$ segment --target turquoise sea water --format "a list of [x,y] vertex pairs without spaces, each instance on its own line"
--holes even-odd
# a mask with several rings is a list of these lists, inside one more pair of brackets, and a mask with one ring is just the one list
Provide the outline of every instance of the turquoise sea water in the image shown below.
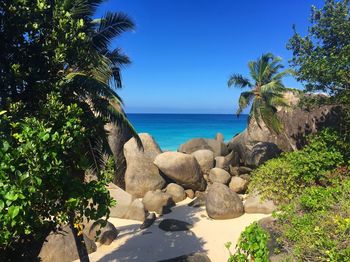
[[241,115],[238,119],[235,115],[223,114],[128,114],[129,119],[139,133],[148,133],[152,135],[160,146],[162,150],[175,150],[183,143],[193,138],[214,138],[217,132],[221,132],[225,136],[225,141],[229,141],[234,135],[244,130],[247,124],[247,115]]

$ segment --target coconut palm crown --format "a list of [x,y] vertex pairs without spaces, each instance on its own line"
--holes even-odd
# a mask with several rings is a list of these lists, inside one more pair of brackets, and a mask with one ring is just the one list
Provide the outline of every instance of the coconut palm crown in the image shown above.
[[286,89],[282,82],[283,77],[291,73],[289,69],[279,72],[284,67],[281,63],[281,58],[269,53],[263,55],[255,61],[250,61],[248,64],[251,79],[245,77],[240,74],[234,74],[229,77],[228,84],[229,87],[233,86],[240,88],[249,88],[252,90],[248,91],[242,92],[239,99],[239,107],[237,111],[237,117],[247,107],[251,104],[251,110],[249,116],[249,120],[253,117],[261,128],[261,121],[266,125],[269,130],[278,134],[282,131],[283,126],[276,114],[278,106],[288,106],[286,102],[283,98],[283,93]]

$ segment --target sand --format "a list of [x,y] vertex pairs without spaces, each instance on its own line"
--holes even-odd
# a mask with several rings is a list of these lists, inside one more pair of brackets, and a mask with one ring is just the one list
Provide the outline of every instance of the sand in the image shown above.
[[[234,247],[240,235],[244,228],[253,222],[270,215],[256,214],[245,214],[238,218],[226,220],[212,220],[206,215],[205,207],[195,208],[187,206],[191,199],[186,199],[172,208],[172,212],[163,216],[158,218],[152,226],[143,230],[138,229],[141,223],[133,220],[110,218],[109,221],[114,224],[120,232],[117,238],[108,246],[99,246],[96,252],[90,254],[90,261],[97,261],[104,262],[111,261],[115,262],[132,261],[153,262],[172,258],[196,252],[201,252],[206,253],[212,262],[227,261],[228,253],[224,245],[226,242],[231,241]],[[168,218],[173,218],[191,223],[193,226],[190,231],[168,232],[163,231],[157,227],[162,219]]]

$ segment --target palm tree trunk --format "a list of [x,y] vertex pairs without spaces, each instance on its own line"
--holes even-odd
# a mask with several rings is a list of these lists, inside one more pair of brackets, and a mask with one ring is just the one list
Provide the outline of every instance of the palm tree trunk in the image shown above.
[[70,226],[73,234],[80,261],[83,262],[90,262],[87,250],[84,239],[83,234],[80,234],[79,236],[78,228],[77,230],[74,226],[74,214],[72,214],[70,215],[69,224]]

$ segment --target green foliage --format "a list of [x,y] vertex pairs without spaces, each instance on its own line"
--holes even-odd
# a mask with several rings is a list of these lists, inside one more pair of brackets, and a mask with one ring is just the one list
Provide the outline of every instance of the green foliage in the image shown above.
[[238,242],[236,247],[236,251],[233,255],[230,250],[231,242],[226,243],[225,246],[229,251],[230,255],[228,262],[247,262],[251,261],[260,262],[268,262],[269,251],[267,247],[267,241],[269,237],[268,233],[260,226],[259,226],[257,222],[254,222],[245,229],[241,234]]
[[68,106],[63,105],[58,95],[51,95],[44,106],[40,117],[29,116],[18,121],[17,116],[24,107],[19,103],[13,104],[9,111],[0,116],[0,136],[1,140],[0,149],[0,244],[2,248],[9,246],[20,239],[32,234],[40,236],[43,228],[53,228],[57,225],[68,222],[69,215],[73,212],[77,222],[82,222],[83,216],[96,220],[109,214],[108,207],[112,205],[112,200],[106,187],[110,180],[106,174],[109,170],[102,166],[95,173],[98,179],[89,182],[85,181],[85,170],[91,167],[92,159],[92,153],[86,141],[95,135],[94,129],[87,129],[83,112],[75,103]]
[[[122,102],[115,89],[121,86],[121,68],[131,61],[119,49],[109,50],[111,41],[126,31],[132,30],[134,25],[131,19],[123,13],[108,13],[100,19],[92,19],[101,0],[41,0],[35,1],[9,0],[0,2],[0,83],[0,206],[0,250],[11,248],[20,253],[20,248],[16,248],[15,244],[27,246],[25,239],[30,238],[36,241],[49,229],[54,229],[63,222],[80,223],[83,216],[89,219],[97,219],[108,215],[108,209],[112,201],[105,186],[113,172],[114,163],[103,158],[104,153],[109,153],[104,126],[107,122],[112,122],[130,130],[140,144],[137,134],[124,115],[122,108]],[[85,181],[87,169],[94,175],[95,179]]]
[[308,145],[301,150],[283,154],[279,157],[268,161],[253,171],[251,181],[249,185],[249,191],[257,190],[261,194],[263,198],[268,198],[279,203],[286,203],[299,195],[306,188],[315,185],[330,183],[329,172],[338,167],[345,164],[345,160],[348,153],[347,144],[343,142],[341,138],[337,132],[326,129],[320,133],[313,136],[310,140]]
[[317,262],[328,261],[350,261],[350,243],[349,239],[350,225],[350,179],[331,187],[312,187],[305,190],[301,196],[288,205],[283,207],[281,211],[277,215],[277,228],[280,236],[279,241],[283,246],[297,261],[313,261]]
[[341,104],[343,107],[342,132],[348,137],[350,137],[350,76],[350,37],[350,0],[326,0],[324,6],[319,9],[313,6],[311,14],[311,24],[308,29],[308,34],[304,37],[296,32],[287,45],[288,49],[293,50],[293,57],[291,61],[291,66],[295,69],[297,80],[301,81],[305,83],[306,91],[324,91],[332,95],[333,103]]
[[336,0],[326,0],[325,4],[322,8],[318,9],[314,6],[312,7],[311,20],[311,25],[308,29],[308,34],[304,37],[295,32],[294,36],[289,40],[288,48],[293,51],[293,57],[291,61],[292,66],[296,69],[296,75],[298,80],[302,81],[306,81],[306,87],[308,91],[314,91],[316,90],[329,91],[335,94],[344,89],[348,89],[350,84],[349,76],[350,72],[349,66],[350,60],[350,41],[349,37],[350,31],[350,6],[348,0],[334,1]]
[[263,121],[267,127],[273,132],[280,133],[283,128],[282,124],[276,116],[277,108],[279,106],[287,106],[287,104],[283,98],[283,93],[286,89],[282,82],[283,77],[291,73],[291,71],[287,70],[280,72],[278,71],[284,66],[280,64],[281,58],[275,56],[270,53],[266,54],[263,54],[260,58],[255,61],[250,61],[248,65],[250,72],[250,76],[253,82],[250,79],[246,78],[239,74],[233,74],[228,81],[228,86],[235,86],[241,88],[247,87],[253,89],[250,91],[242,92],[239,99],[239,107],[237,112],[237,116],[247,107],[252,104],[250,113],[250,117],[255,119],[258,125],[260,125],[260,121]]

